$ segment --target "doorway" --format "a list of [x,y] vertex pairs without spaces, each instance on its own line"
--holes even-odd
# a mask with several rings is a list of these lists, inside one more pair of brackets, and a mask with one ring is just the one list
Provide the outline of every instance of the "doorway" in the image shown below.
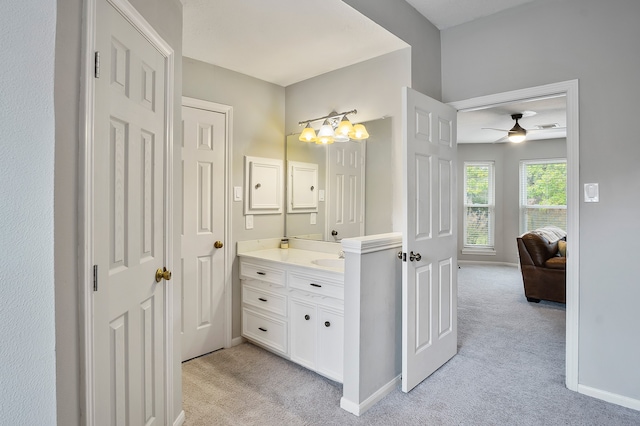
[[566,96],[566,109],[567,121],[566,125],[567,157],[567,234],[572,242],[571,255],[567,257],[566,292],[566,363],[565,367],[566,379],[565,383],[568,389],[577,391],[578,379],[578,330],[579,314],[578,310],[579,280],[579,203],[580,199],[579,180],[579,124],[578,101],[578,80],[563,82],[489,95],[450,103],[458,112],[471,111],[520,101],[561,95]]

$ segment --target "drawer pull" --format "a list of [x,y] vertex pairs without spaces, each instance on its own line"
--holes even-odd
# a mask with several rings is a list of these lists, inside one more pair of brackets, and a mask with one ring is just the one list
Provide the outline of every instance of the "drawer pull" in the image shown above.
[[325,321],[324,325],[326,326],[324,327],[330,327],[330,325],[331,325],[329,321]]
[[259,327],[258,329],[264,332],[267,332],[267,329],[263,328],[264,327]]
[[267,274],[264,272],[255,272],[259,275],[265,276]]
[[310,316],[308,314],[304,316],[305,320],[310,320]]
[[310,283],[310,285],[316,287],[320,288],[323,287],[319,284],[314,283]]
[[258,299],[258,300],[263,302],[267,302],[267,299],[261,297],[259,298]]

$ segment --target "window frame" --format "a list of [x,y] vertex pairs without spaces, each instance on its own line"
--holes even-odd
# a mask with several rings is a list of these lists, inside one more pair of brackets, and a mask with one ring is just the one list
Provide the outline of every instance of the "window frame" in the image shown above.
[[[553,205],[530,205],[526,204],[527,200],[526,194],[526,183],[522,180],[526,178],[526,166],[530,165],[547,164],[558,164],[562,163],[567,164],[567,159],[563,157],[557,157],[559,158],[533,159],[521,160],[519,166],[519,227],[520,235],[530,230],[526,229],[527,218],[526,213],[528,209],[548,209],[567,210],[567,189],[565,189],[565,203],[563,206]],[[567,175],[565,172],[565,185],[567,185]]]
[[[462,254],[496,255],[495,244],[495,206],[496,202],[495,197],[495,160],[487,160],[485,161],[464,161],[463,166],[463,209],[464,213],[463,218]],[[468,198],[467,195],[467,170],[469,166],[484,166],[488,167],[488,204],[471,204],[467,203]],[[480,208],[488,208],[488,244],[484,245],[472,244],[468,244],[467,223],[468,216],[467,211],[468,208]]]

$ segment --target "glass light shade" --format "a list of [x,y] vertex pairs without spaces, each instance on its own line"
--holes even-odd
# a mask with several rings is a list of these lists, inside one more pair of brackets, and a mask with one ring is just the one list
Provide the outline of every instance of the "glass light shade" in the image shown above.
[[509,135],[508,139],[510,140],[508,141],[515,143],[519,143],[523,142],[526,138],[526,136],[522,134],[515,134],[513,135]]
[[526,130],[519,125],[516,120],[516,123],[513,128],[509,131],[508,137],[509,141],[515,143],[519,143],[523,142],[526,138]]
[[317,135],[317,139],[316,143],[323,144],[330,144],[334,142],[335,134],[333,128],[327,120],[325,121],[319,130]]
[[317,144],[326,145],[334,143],[334,138],[331,136],[319,136],[316,141],[315,143]]
[[342,117],[342,119],[335,131],[336,135],[336,136],[340,136],[344,137],[349,138],[349,134],[354,131],[354,127],[353,126],[348,119],[346,115]]
[[299,137],[299,140],[303,142],[314,142],[318,139],[317,138],[315,131],[310,125],[308,122],[307,125],[303,130]]
[[366,139],[370,136],[369,135],[364,125],[362,124],[357,124],[353,126],[354,130],[349,135],[350,138],[356,140],[362,140]]

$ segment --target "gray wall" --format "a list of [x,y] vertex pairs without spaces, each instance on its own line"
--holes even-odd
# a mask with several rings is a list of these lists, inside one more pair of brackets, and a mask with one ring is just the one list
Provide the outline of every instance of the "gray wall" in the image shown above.
[[[193,59],[185,57],[183,62],[184,68],[183,95],[227,105],[233,107],[231,186],[244,186],[244,159],[246,155],[284,160],[285,148],[285,89],[280,86]],[[254,227],[251,231],[245,229],[243,210],[243,202],[233,202],[231,219],[233,240],[226,243],[232,245],[234,258],[237,241],[279,237],[284,236],[284,214],[268,215],[254,215]],[[233,305],[232,336],[237,337],[241,335],[240,285],[238,274],[237,261],[234,261],[232,291]]]
[[[78,230],[81,225],[78,213],[79,203],[79,166],[78,161],[80,138],[81,67],[82,23],[84,17],[83,0],[57,0],[58,7],[55,42],[55,184],[54,193],[55,201],[54,224],[55,258],[55,303],[57,398],[57,423],[61,425],[80,424],[80,411],[83,401],[80,373],[81,356],[80,334],[78,262]],[[181,138],[180,114],[182,79],[182,7],[179,0],[130,0],[132,4],[150,23],[167,43],[173,48],[176,61],[174,85],[175,98],[174,146],[179,149]],[[179,346],[174,353],[175,398],[173,402],[176,416],[180,411],[182,400],[181,384],[180,353]],[[174,200],[181,200],[181,183],[177,178],[174,187]],[[180,317],[180,292],[176,292],[174,302],[176,318]],[[176,178],[180,176],[180,161],[174,150],[174,170]],[[174,280],[180,280],[179,262],[174,267]],[[180,217],[176,215],[174,224],[179,225]],[[25,27],[39,27],[31,23],[26,23]],[[51,179],[41,180],[46,186]],[[30,52],[29,57],[39,56]],[[179,231],[180,227],[174,225],[174,229]],[[174,241],[179,240],[175,234]]]
[[407,43],[411,46],[411,82],[409,86],[418,91],[436,99],[441,99],[441,70],[440,66],[441,54],[440,31],[410,5],[403,0],[390,1],[386,0],[342,0]]
[[[634,337],[638,335],[640,288],[636,271],[637,242],[640,238],[640,223],[637,218],[640,207],[640,139],[616,123],[640,116],[638,73],[640,58],[638,54],[640,3],[636,0],[538,0],[493,16],[442,31],[442,76],[443,100],[447,102],[567,80],[579,79],[580,115],[580,184],[594,182],[600,183],[600,203],[579,205],[580,226],[579,359],[578,381],[580,385],[640,400],[640,367],[640,340]],[[616,242],[616,250],[602,250],[611,241],[613,235]],[[510,66],[507,55],[521,53]]]
[[[516,237],[520,235],[519,226],[519,165],[521,160],[560,158],[566,158],[566,139],[561,139],[530,141],[518,144],[505,143],[491,144],[458,144],[458,181],[460,185],[458,193],[458,227],[459,231],[458,238],[459,260],[518,263],[518,256],[516,242]],[[464,192],[464,161],[494,161],[495,169],[495,256],[481,255],[465,255],[461,253],[463,246]]]
[[54,197],[54,68],[56,4],[54,0],[3,0],[0,18],[0,96],[2,100],[0,158],[0,283],[3,298],[0,302],[0,407],[0,422],[10,424],[55,424],[56,412],[55,332],[54,325]]

